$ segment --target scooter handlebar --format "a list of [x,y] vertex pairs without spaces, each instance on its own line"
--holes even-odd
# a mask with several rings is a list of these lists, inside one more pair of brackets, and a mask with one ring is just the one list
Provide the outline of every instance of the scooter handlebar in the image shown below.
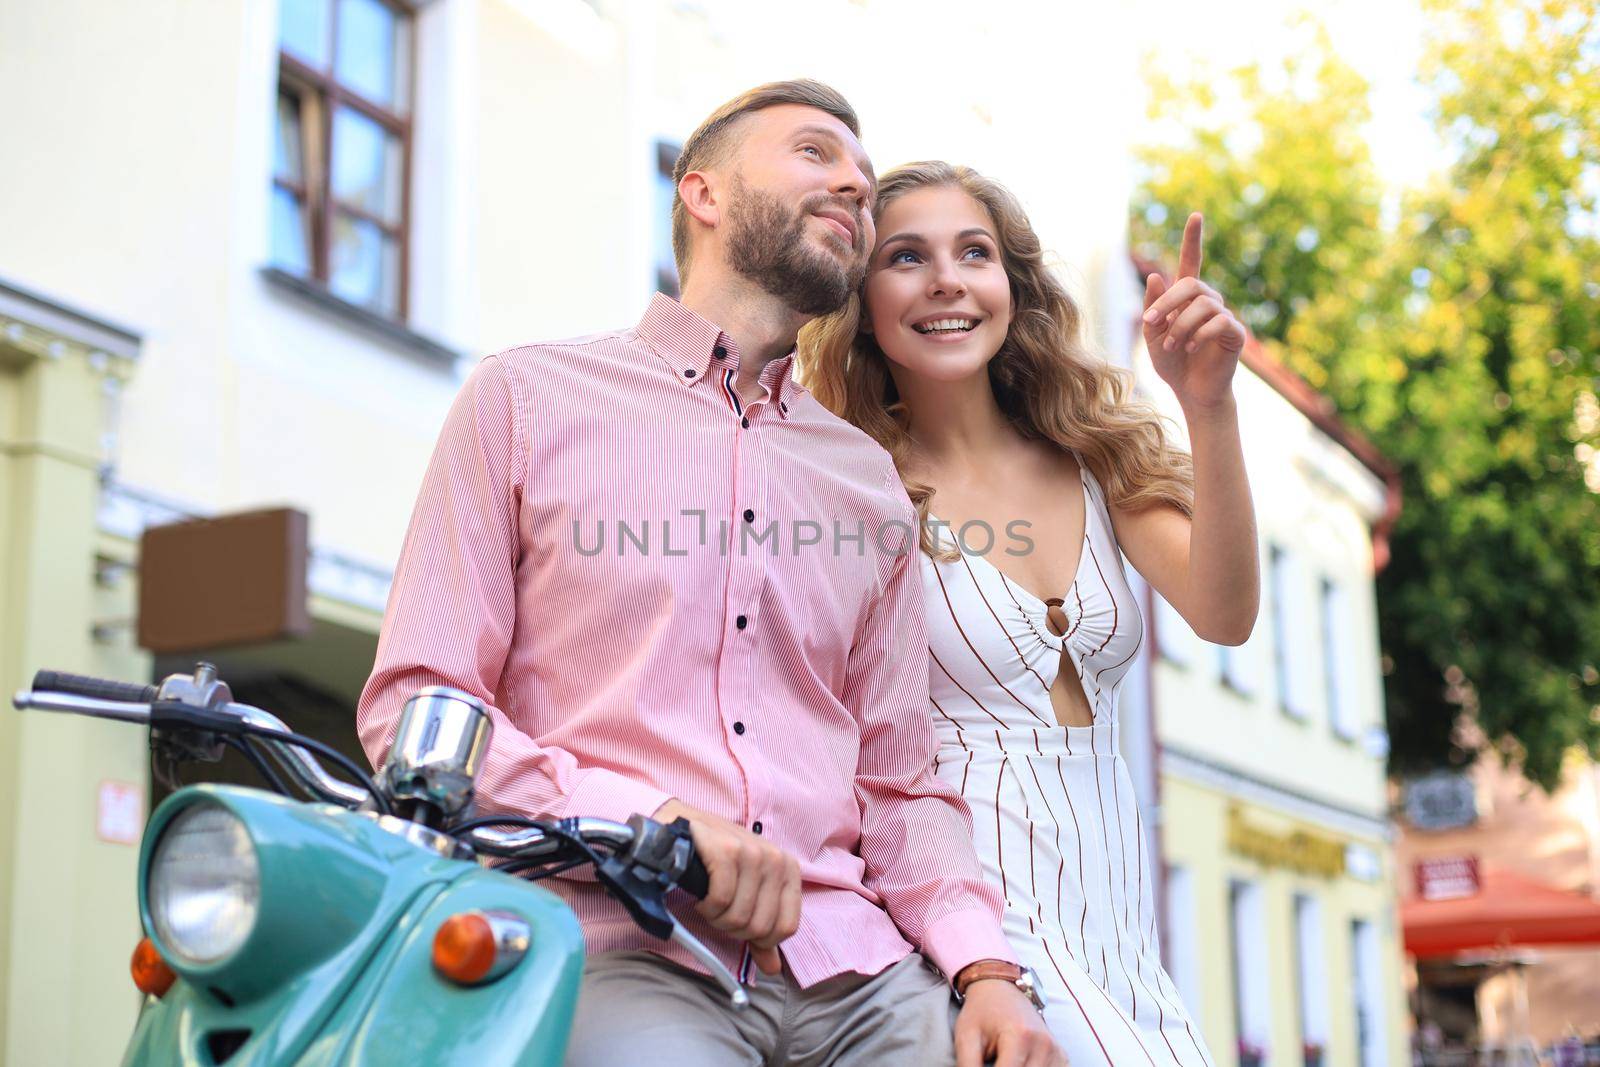
[[119,701],[130,703],[151,703],[157,698],[158,690],[155,685],[143,685],[49,670],[38,670],[34,676],[31,689],[36,692],[54,692],[101,700]]
[[696,899],[703,900],[709,891],[709,872],[697,854],[692,856],[684,873],[677,881],[678,887]]

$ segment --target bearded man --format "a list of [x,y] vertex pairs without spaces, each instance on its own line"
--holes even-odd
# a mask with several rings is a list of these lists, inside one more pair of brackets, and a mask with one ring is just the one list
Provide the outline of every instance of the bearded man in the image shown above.
[[[397,567],[375,665],[356,712],[363,746],[376,763],[387,750],[403,701],[420,686],[450,684],[487,702],[496,732],[478,783],[482,809],[526,815],[685,818],[710,875],[710,894],[683,920],[747,986],[751,1005],[739,1011],[688,952],[649,939],[592,878],[551,880],[581,920],[589,953],[567,1063],[584,1065],[945,1064],[997,1055],[1004,1064],[1061,1062],[1039,1014],[1007,976],[1017,961],[1001,932],[999,894],[983,881],[964,804],[932,773],[926,636],[910,505],[890,458],[865,435],[828,412],[790,377],[796,333],[810,319],[840,309],[860,284],[872,246],[872,171],[852,108],[837,92],[812,81],[763,85],[722,106],[688,139],[677,165],[672,237],[683,285],[681,302],[658,294],[635,327],[579,339],[520,347],[484,359],[453,404],[430,464]],[[965,986],[958,1019],[950,984]]]

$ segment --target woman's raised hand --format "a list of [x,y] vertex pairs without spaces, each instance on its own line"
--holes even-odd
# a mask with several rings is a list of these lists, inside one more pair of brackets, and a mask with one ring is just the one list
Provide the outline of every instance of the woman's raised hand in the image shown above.
[[1169,288],[1159,274],[1153,273],[1147,278],[1142,332],[1156,372],[1173,390],[1185,411],[1215,407],[1232,399],[1232,378],[1246,338],[1246,329],[1228,309],[1221,295],[1197,277],[1203,258],[1203,218],[1198,212],[1190,215],[1184,228],[1177,278]]

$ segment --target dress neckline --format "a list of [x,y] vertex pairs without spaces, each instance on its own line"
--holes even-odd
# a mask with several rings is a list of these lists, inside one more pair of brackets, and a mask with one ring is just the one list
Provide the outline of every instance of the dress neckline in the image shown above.
[[[1078,559],[1071,582],[1060,597],[1041,598],[989,560],[987,553],[972,556],[963,551],[959,538],[948,524],[944,524],[964,558],[975,558],[994,572],[1008,588],[1014,589],[1034,605],[1041,614],[1047,611],[1050,600],[1059,600],[1064,604],[1066,597],[1077,585],[1089,556],[1090,528],[1090,513],[1093,503],[1087,484],[1088,473],[1078,454],[1072,453],[1078,468],[1080,486],[1084,502],[1083,531]],[[938,520],[930,510],[929,515],[930,520]]]

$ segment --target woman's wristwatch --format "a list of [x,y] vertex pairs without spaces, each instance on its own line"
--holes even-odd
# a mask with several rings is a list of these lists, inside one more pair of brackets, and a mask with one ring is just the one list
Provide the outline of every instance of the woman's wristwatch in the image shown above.
[[1022,967],[1002,960],[979,960],[960,969],[952,983],[958,1003],[964,1002],[968,987],[974,982],[987,979],[1000,979],[1011,983],[1025,995],[1037,1010],[1043,1012],[1046,1006],[1036,974],[1031,967]]

